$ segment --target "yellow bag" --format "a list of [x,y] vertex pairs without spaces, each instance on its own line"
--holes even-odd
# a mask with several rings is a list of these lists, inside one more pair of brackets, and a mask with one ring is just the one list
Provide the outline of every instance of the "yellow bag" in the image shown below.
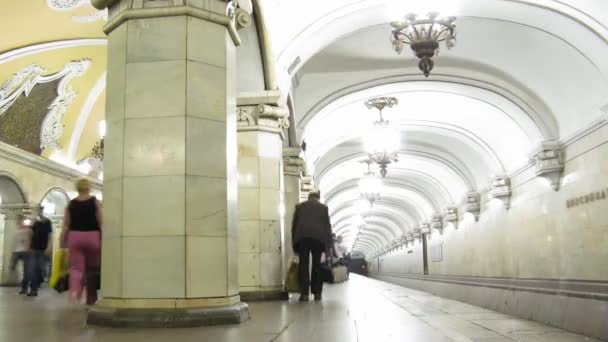
[[67,249],[58,249],[54,254],[52,264],[52,269],[51,276],[49,280],[49,287],[54,288],[57,284],[59,280],[63,278],[68,274],[69,270],[69,255]]
[[299,283],[298,269],[299,265],[297,259],[293,258],[288,270],[286,279],[285,283],[285,287],[287,292],[300,292]]

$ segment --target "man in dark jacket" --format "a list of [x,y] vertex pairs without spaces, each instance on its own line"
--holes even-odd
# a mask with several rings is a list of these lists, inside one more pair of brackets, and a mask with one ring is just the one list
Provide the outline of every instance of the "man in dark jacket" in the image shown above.
[[[331,228],[328,207],[320,202],[320,195],[316,192],[310,193],[307,201],[297,205],[295,211],[293,218],[292,229],[293,249],[299,256],[299,276],[301,296],[300,301],[309,301],[309,287],[315,297],[315,300],[321,300],[323,281],[321,275],[321,256],[323,252],[328,251],[331,246]],[[312,254],[312,274],[309,274],[309,255]]]

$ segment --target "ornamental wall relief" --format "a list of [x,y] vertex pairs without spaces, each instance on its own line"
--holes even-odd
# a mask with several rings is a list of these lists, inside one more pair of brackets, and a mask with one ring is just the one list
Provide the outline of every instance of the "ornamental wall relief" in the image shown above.
[[92,12],[91,13],[84,15],[73,16],[72,19],[77,22],[84,23],[92,22],[98,20],[108,20],[108,13],[107,9],[103,10],[94,10],[91,4],[90,0],[47,0],[47,3],[50,8],[57,11],[68,11],[86,5],[92,8]]
[[62,135],[63,129],[61,122],[65,114],[77,95],[77,93],[69,83],[73,77],[77,77],[82,75],[87,71],[91,64],[90,58],[67,62],[62,69],[56,73],[45,75],[47,70],[38,65],[34,64],[27,66],[13,75],[10,79],[5,81],[0,88],[0,118],[7,113],[9,109],[22,95],[28,97],[36,85],[58,81],[56,89],[56,95],[48,107],[40,127],[40,153],[47,148],[55,150],[62,150],[58,142]]

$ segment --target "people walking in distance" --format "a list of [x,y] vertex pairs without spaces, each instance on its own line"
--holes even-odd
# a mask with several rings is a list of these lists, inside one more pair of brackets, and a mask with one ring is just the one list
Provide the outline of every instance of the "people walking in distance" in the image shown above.
[[26,296],[34,297],[38,295],[38,290],[43,280],[48,256],[52,255],[52,224],[50,220],[44,216],[42,205],[39,209],[39,214],[32,226],[31,249],[29,260],[26,267],[27,279],[24,283],[23,287],[27,290],[28,284],[30,288],[30,292]]
[[[294,251],[299,257],[299,274],[300,290],[301,294],[300,301],[308,301],[310,291],[312,291],[315,300],[321,300],[323,281],[321,275],[321,257],[322,253],[328,251],[332,245],[331,225],[328,211],[328,207],[320,202],[320,195],[317,191],[309,194],[307,201],[297,205],[295,211],[292,224],[292,243]],[[309,274],[309,260],[311,254],[312,256],[312,272]]]
[[16,271],[18,262],[21,261],[23,265],[22,268],[22,278],[20,294],[27,294],[28,286],[28,279],[27,270],[29,269],[30,247],[32,235],[32,231],[29,226],[25,225],[25,219],[23,215],[19,215],[17,219],[18,227],[14,237],[13,246],[13,254],[11,260],[10,269],[13,273]]
[[93,305],[97,300],[97,285],[86,273],[98,272],[101,264],[101,240],[102,218],[102,208],[100,202],[90,194],[90,181],[81,178],[76,185],[78,196],[71,200],[65,211],[64,220],[64,231],[60,241],[67,242],[69,253],[69,294],[71,302],[76,303],[80,301],[83,293],[83,282],[87,287],[87,305]]

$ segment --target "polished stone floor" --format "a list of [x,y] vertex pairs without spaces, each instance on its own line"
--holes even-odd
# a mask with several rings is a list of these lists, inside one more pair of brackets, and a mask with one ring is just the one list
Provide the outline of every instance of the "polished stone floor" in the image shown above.
[[29,341],[62,342],[138,342],[245,341],[249,342],[268,341],[294,342],[298,341],[365,342],[406,341],[427,342],[457,341],[492,342],[521,341],[526,342],[574,342],[595,340],[529,321],[519,319],[481,308],[354,275],[348,283],[326,287],[324,302],[298,303],[295,297],[289,302],[254,303],[250,305],[253,319],[239,326],[231,326],[185,329],[113,329],[84,326],[85,308],[69,307],[65,298],[48,289],[43,291],[40,297],[34,299],[18,296],[16,288],[0,288],[0,341],[21,342]]

